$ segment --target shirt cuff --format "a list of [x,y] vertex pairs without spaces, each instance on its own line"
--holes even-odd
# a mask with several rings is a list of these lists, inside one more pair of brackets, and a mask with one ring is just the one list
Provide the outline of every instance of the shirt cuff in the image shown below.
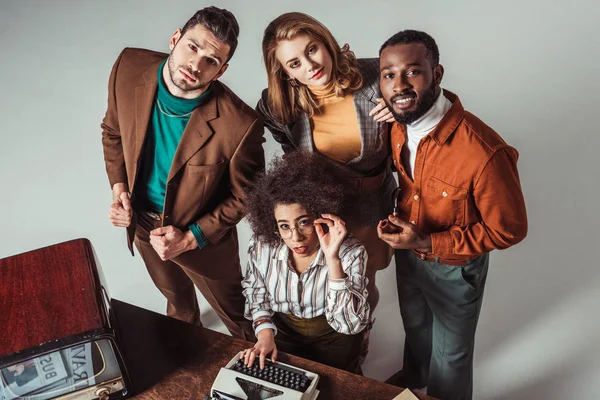
[[341,291],[345,290],[352,285],[351,284],[351,283],[349,277],[345,277],[345,278],[328,278],[329,286],[330,290]]
[[436,256],[441,256],[450,255],[454,254],[453,249],[453,243],[451,234],[448,230],[444,232],[432,233],[430,236],[432,249],[431,253]]
[[274,336],[278,335],[277,334],[277,330],[276,326],[272,323],[268,322],[267,322],[260,324],[255,330],[255,335],[258,339],[258,333],[263,330],[269,328],[273,330]]
[[270,312],[266,310],[259,310],[253,313],[252,314],[252,321],[255,321],[262,318],[271,318],[272,316]]
[[189,225],[189,230],[191,231],[195,238],[198,245],[199,250],[200,249],[206,246],[209,242],[200,228],[200,226],[196,223],[192,223],[194,224]]

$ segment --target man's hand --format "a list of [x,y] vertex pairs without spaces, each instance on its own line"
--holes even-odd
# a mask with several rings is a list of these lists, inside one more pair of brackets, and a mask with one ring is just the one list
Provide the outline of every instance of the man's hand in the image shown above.
[[125,183],[115,183],[112,188],[113,194],[113,203],[110,208],[109,213],[109,219],[114,226],[121,227],[127,227],[131,224],[132,212],[130,196]]
[[195,237],[191,231],[183,232],[179,229],[171,225],[155,229],[150,232],[150,243],[159,256],[163,261],[172,259],[184,252],[192,250],[198,247]]
[[386,223],[393,225],[394,229],[399,229],[399,233],[387,233],[384,231],[385,225],[384,220],[379,222],[377,227],[377,231],[379,238],[395,249],[416,249],[423,253],[431,252],[431,240],[430,236],[422,233],[417,230],[415,226],[402,220],[398,217],[390,214]]
[[277,348],[274,339],[274,334],[272,329],[263,329],[258,334],[257,341],[253,347],[242,351],[241,356],[244,360],[245,365],[251,367],[257,355],[259,358],[259,362],[260,370],[264,368],[266,357],[271,353],[271,361],[275,363],[277,356]]

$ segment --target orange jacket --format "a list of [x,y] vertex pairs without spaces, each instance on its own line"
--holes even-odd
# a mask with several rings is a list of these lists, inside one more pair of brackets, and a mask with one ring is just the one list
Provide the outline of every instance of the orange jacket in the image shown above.
[[444,95],[454,104],[433,131],[423,138],[418,145],[414,170],[414,182],[407,174],[401,159],[401,151],[406,138],[405,125],[394,123],[391,132],[392,154],[402,192],[399,202],[402,217],[430,235],[432,243],[432,255],[447,259],[469,259],[492,250],[507,248],[523,240],[527,232],[527,216],[517,169],[518,152],[507,144],[496,132],[476,117],[465,110],[457,96],[444,89]]

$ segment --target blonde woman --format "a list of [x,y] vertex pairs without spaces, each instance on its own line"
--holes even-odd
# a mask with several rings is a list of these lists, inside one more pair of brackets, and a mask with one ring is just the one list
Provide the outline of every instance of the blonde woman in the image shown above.
[[301,13],[285,13],[272,21],[265,30],[262,45],[269,86],[264,90],[256,109],[263,117],[265,125],[286,153],[296,150],[319,152],[341,171],[353,187],[353,197],[350,205],[341,216],[347,224],[349,232],[363,243],[368,253],[367,277],[370,308],[374,309],[380,298],[375,283],[375,271],[387,268],[393,254],[389,246],[378,238],[376,228],[378,222],[387,217],[392,209],[391,195],[396,186],[391,170],[388,123],[394,120],[379,95],[379,59],[356,59],[347,45],[341,47],[327,28],[311,16]]

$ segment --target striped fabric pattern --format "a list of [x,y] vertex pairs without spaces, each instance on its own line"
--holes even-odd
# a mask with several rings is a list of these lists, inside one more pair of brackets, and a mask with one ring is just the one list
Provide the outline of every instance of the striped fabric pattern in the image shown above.
[[[357,239],[348,237],[343,241],[339,254],[343,269],[347,276],[342,279],[329,279],[324,253],[319,249],[315,258],[306,271],[299,275],[294,269],[289,261],[290,251],[283,241],[275,247],[251,239],[248,251],[248,264],[245,278],[242,283],[243,291],[246,299],[245,310],[245,318],[255,321],[265,317],[271,317],[276,312],[286,313],[302,318],[314,318],[324,314],[330,326],[338,332],[346,334],[356,334],[365,328],[369,322],[369,306],[366,300],[368,294],[366,289],[367,279],[365,275],[367,260],[366,250]],[[257,329],[274,327],[270,324],[260,324]]]

